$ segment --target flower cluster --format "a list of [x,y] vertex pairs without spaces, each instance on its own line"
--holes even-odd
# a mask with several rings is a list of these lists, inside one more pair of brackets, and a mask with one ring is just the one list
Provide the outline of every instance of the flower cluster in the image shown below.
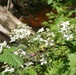
[[53,46],[54,44],[54,38],[55,36],[53,32],[51,32],[47,27],[45,31],[44,28],[40,28],[42,29],[39,29],[36,35],[33,39],[33,41],[39,41],[40,46],[42,44],[44,44],[46,46]]
[[13,53],[16,55],[19,55],[21,57],[26,55],[26,53],[23,49],[19,49]]
[[46,60],[44,55],[42,53],[40,61],[41,65],[47,64],[47,60]]
[[18,29],[13,29],[11,32],[10,39],[11,37],[11,41],[9,42],[11,42],[15,41],[19,39],[23,39],[26,38],[27,39],[31,33],[31,31],[29,29],[31,28],[29,27],[24,24],[22,25],[20,25],[16,28]]
[[27,67],[34,64],[33,62],[27,62],[23,64],[26,66]]
[[44,31],[44,28],[43,27],[36,32],[39,33],[40,33]]
[[67,41],[73,38],[73,34],[71,30],[73,29],[73,25],[70,24],[70,21],[64,21],[66,22],[62,22],[58,25],[60,28],[59,33],[60,31],[63,35],[63,39],[64,37]]
[[2,43],[0,43],[0,54],[2,52],[4,47],[7,47],[7,42],[5,41]]
[[2,72],[3,74],[8,72],[13,73],[14,72],[14,68],[12,67],[10,67],[7,65],[1,67],[5,67],[5,70]]

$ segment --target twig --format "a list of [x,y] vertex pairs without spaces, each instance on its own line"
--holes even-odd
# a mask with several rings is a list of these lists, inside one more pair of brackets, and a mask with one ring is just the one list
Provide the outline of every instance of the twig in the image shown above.
[[7,10],[11,9],[10,8],[11,0],[8,0],[7,5]]

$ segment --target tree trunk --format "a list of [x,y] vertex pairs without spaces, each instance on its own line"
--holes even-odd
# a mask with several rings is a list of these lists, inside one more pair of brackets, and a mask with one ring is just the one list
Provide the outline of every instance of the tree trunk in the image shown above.
[[[9,36],[11,29],[17,28],[16,27],[20,24],[24,24],[22,22],[15,17],[8,11],[7,12],[6,8],[0,6],[0,40],[2,43],[5,39],[7,42],[10,40]],[[29,30],[33,35],[34,31],[33,30],[29,28]],[[27,27],[26,28],[27,30]]]

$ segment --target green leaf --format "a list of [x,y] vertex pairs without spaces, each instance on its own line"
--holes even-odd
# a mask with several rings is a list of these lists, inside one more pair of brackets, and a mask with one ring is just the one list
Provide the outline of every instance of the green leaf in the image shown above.
[[49,16],[47,17],[51,16],[50,13],[46,13],[46,16]]
[[12,48],[4,49],[4,53],[8,53],[13,52],[19,49],[18,47],[10,47]]
[[52,31],[57,31],[58,30],[58,26],[56,25],[52,25],[51,28]]
[[76,10],[71,10],[73,11],[70,11],[68,15],[70,16],[74,13],[76,13]]
[[4,62],[8,62],[7,63],[17,67],[21,65],[22,65],[23,61],[17,56],[13,54],[9,53],[2,53],[4,54],[0,55],[0,61]]
[[71,69],[76,66],[76,54],[72,53],[68,55],[68,58],[70,62],[69,61],[70,69]]
[[53,1],[54,0],[48,0],[48,4],[51,4]]
[[50,20],[47,22],[52,23],[53,23],[53,20]]
[[42,25],[47,26],[48,26],[48,22],[44,21],[42,24]]
[[33,69],[31,69],[28,71],[29,75],[37,75],[36,71]]

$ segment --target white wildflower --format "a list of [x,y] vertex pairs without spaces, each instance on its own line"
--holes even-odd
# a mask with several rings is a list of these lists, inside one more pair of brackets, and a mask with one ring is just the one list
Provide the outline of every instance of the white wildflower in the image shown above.
[[53,38],[55,36],[53,32],[52,31],[51,35]]
[[65,21],[67,22],[62,22],[61,24],[62,26],[67,25],[65,26],[70,25],[70,21]]
[[37,38],[41,38],[41,35],[37,35]]
[[41,65],[47,64],[47,62],[45,58],[44,60],[44,56],[43,53],[40,57],[42,58],[40,59]]
[[3,48],[2,47],[1,45],[0,47],[0,53],[1,53]]
[[21,55],[26,55],[26,53],[27,52],[23,51],[22,50]]
[[9,67],[5,68],[5,69],[2,73],[10,72],[10,73],[14,72],[14,68],[10,68]]
[[40,65],[47,64],[47,61],[44,61],[40,63],[42,64]]
[[52,40],[49,38],[48,37],[46,41],[45,39],[45,46],[53,46],[53,44],[54,40]]
[[9,50],[10,46],[9,45],[6,46]]
[[66,32],[67,33],[69,29],[68,25],[69,26],[70,25],[69,21],[65,21],[67,22],[63,22],[59,25],[61,26],[60,31],[61,32]]
[[53,46],[54,44],[53,45],[54,40],[52,40],[49,42],[49,46]]
[[12,54],[18,55],[18,52],[16,51]]
[[27,66],[27,67],[34,64],[33,62],[27,62],[23,64]]
[[47,61],[43,58],[40,60],[41,64],[42,65],[47,64]]
[[24,65],[21,65],[21,68],[24,68]]
[[20,49],[19,53],[20,57],[27,55],[26,54],[26,52],[22,49]]
[[38,35],[32,40],[36,41],[41,39],[42,41],[41,35]]
[[35,41],[39,39],[37,38],[32,39]]
[[42,28],[37,31],[37,33],[43,32],[44,30],[43,26]]
[[26,38],[27,39],[31,33],[32,32],[28,30],[30,29],[26,29],[26,28],[23,24],[21,28],[21,26],[16,29],[13,29],[10,36],[11,40],[10,42],[12,42],[19,39],[23,39]]
[[67,41],[71,39],[72,37],[73,39],[73,34],[68,35],[64,34],[64,39],[65,37]]
[[3,48],[3,47],[7,47],[6,44],[7,46],[7,42],[5,41],[2,43],[0,43],[0,54],[2,52]]
[[47,33],[49,30],[50,32],[49,28],[46,28]]
[[14,36],[10,35],[11,39],[10,43],[11,42],[12,42],[16,40],[17,38]]
[[46,41],[42,38],[40,38],[39,41],[43,42]]
[[69,40],[73,38],[73,32],[72,34],[71,29],[74,27],[72,26],[71,26],[69,21],[64,21],[66,22],[62,22],[60,25],[60,29],[59,33],[60,31],[63,35],[63,38],[66,38],[66,40]]
[[22,49],[20,49],[16,51],[12,54],[19,55],[21,57],[26,55],[26,52]]

